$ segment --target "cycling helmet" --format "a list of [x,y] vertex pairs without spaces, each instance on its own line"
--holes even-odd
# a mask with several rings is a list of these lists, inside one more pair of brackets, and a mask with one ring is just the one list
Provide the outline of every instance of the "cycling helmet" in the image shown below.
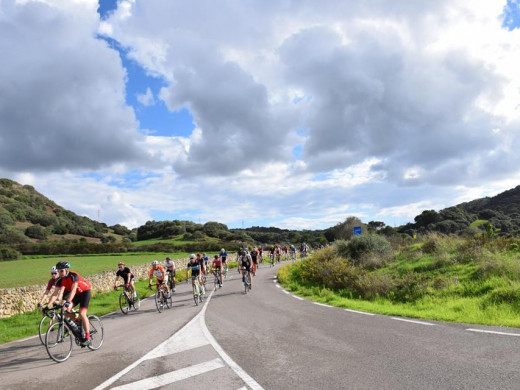
[[166,257],[165,261],[166,260],[167,261],[171,261],[171,258],[170,257]]
[[219,256],[218,255],[214,255],[214,258],[217,259],[218,259]]
[[160,263],[156,260],[154,260],[152,263],[153,266],[156,266]]
[[225,249],[223,248],[221,248],[221,252],[225,252]]
[[70,268],[71,267],[69,262],[65,261],[61,261],[57,263],[55,267],[56,267],[57,270],[66,269]]
[[120,262],[119,261],[118,266],[122,266],[120,265],[124,266],[126,264],[124,262]]
[[195,254],[190,254],[189,258],[192,259],[194,259],[196,257]]
[[51,266],[50,273],[56,273],[57,272],[57,268],[53,266],[52,268]]

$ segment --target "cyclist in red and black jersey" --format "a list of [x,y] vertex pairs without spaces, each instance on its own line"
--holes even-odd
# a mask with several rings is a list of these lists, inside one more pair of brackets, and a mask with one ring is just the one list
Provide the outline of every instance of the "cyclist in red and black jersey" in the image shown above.
[[48,307],[50,308],[60,294],[68,291],[69,294],[64,305],[68,312],[79,303],[80,307],[79,311],[79,315],[85,334],[85,338],[81,341],[81,345],[84,346],[90,344],[90,333],[89,324],[87,316],[87,311],[91,296],[91,286],[90,282],[81,277],[77,272],[70,271],[70,262],[62,261],[56,264],[56,268],[59,273],[59,278],[55,283],[56,288],[49,302]]

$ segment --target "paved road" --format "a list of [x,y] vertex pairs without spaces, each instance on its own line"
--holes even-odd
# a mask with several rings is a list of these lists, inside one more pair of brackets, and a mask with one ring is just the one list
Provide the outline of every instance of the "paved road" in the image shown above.
[[0,346],[0,389],[55,389],[57,384],[73,380],[80,385],[76,389],[190,389],[194,388],[233,389],[347,389],[520,389],[520,330],[411,320],[362,313],[319,305],[297,298],[280,288],[275,279],[276,268],[261,268],[253,281],[253,290],[245,296],[237,272],[229,272],[233,277],[202,306],[195,307],[188,285],[181,285],[175,298],[175,307],[159,315],[152,301],[144,301],[140,311],[124,316],[118,313],[104,317],[105,343],[100,350],[93,352],[75,347],[69,361],[59,364],[51,361],[37,338]]

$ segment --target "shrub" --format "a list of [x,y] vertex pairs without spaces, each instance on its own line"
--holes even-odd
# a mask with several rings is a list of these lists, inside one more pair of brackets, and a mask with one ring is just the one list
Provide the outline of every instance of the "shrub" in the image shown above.
[[[349,258],[354,265],[363,266],[365,259],[367,264],[377,264],[382,266],[390,253],[391,246],[387,239],[383,236],[374,234],[366,234],[368,235],[357,236],[348,241],[337,241],[335,247],[339,256]],[[374,256],[379,256],[381,260],[379,261],[374,261]]]
[[26,228],[25,233],[26,236],[32,238],[44,240],[47,236],[46,230],[40,225],[33,225]]
[[7,246],[0,246],[0,261],[13,260],[19,259],[22,255],[17,251]]

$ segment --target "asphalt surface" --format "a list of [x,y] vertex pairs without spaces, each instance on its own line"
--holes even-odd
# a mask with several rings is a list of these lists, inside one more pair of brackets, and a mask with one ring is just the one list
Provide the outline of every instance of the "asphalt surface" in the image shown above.
[[209,296],[204,305],[195,306],[189,285],[180,284],[174,297],[174,308],[158,314],[153,300],[143,301],[141,309],[126,316],[116,313],[103,317],[105,344],[96,352],[74,346],[71,357],[64,364],[51,361],[37,337],[0,346],[0,389],[52,389],[65,386],[77,389],[193,389],[341,389],[520,389],[520,330],[503,328],[421,321],[355,312],[316,304],[296,297],[280,288],[275,279],[277,268],[263,267],[253,280],[253,290],[246,295],[236,269],[231,271],[223,287]]

